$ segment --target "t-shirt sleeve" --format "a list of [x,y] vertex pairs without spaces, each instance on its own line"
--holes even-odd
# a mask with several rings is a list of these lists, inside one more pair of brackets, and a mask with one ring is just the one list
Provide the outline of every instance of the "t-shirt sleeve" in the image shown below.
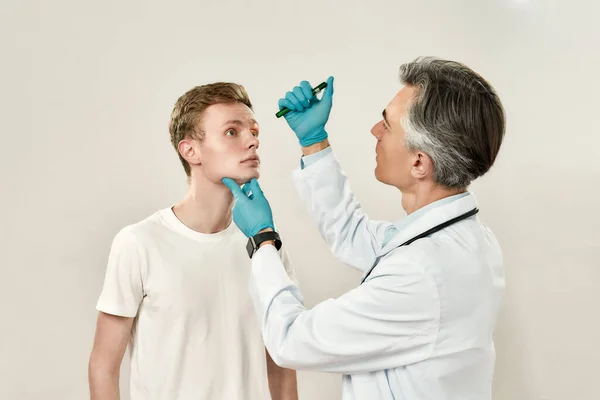
[[97,310],[109,314],[127,317],[135,317],[144,294],[143,275],[146,263],[144,255],[134,235],[130,230],[124,229],[115,236],[112,243],[108,260],[103,287],[97,303]]

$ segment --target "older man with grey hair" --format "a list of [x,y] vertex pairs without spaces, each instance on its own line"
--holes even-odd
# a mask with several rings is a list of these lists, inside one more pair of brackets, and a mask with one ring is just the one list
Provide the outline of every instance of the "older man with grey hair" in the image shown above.
[[325,128],[332,104],[333,80],[331,76],[321,100],[315,97],[308,82],[302,82],[279,101],[279,106],[292,110],[284,116],[302,146],[301,165],[294,175],[298,191],[306,203],[323,237],[340,260],[363,272],[361,285],[338,298],[325,301],[310,309],[305,308],[299,288],[286,274],[278,252],[282,240],[275,231],[270,205],[255,179],[241,187],[225,177],[224,181],[234,195],[233,220],[249,239],[247,248],[252,261],[252,297],[262,328],[263,339],[274,361],[281,366],[297,370],[316,370],[343,374],[343,399],[420,400],[490,400],[495,358],[493,334],[504,289],[503,259],[500,247],[492,232],[478,218],[478,203],[468,188],[473,180],[485,174],[493,165],[504,137],[505,119],[503,107],[493,87],[480,75],[461,63],[433,58],[419,58],[400,67],[402,88],[383,110],[382,118],[371,130],[376,142],[377,165],[374,174],[380,182],[398,188],[402,195],[401,203],[408,216],[397,222],[374,221],[367,217],[352,192],[348,181],[331,149]]

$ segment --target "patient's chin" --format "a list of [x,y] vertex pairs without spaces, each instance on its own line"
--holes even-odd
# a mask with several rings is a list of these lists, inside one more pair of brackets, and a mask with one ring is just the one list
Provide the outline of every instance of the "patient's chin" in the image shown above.
[[229,177],[237,183],[241,185],[246,183],[253,179],[259,179],[260,177],[260,172],[257,170],[253,171],[245,171],[242,173],[235,174],[234,176]]
[[252,179],[257,179],[260,177],[260,173],[258,169],[254,169],[249,171],[245,171],[239,175],[240,180],[244,182],[250,181]]

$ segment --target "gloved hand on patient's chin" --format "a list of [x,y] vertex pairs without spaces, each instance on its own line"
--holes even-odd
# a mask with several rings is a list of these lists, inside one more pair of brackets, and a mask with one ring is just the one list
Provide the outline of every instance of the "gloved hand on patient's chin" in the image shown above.
[[241,188],[236,182],[229,178],[223,178],[222,181],[230,190],[234,197],[234,204],[232,210],[233,221],[244,234],[247,237],[254,236],[264,229],[269,228],[274,229],[272,210],[259,185],[257,179],[253,179]]
[[330,76],[327,81],[327,85],[320,100],[312,93],[312,88],[309,82],[303,81],[291,91],[287,92],[285,98],[281,98],[278,103],[280,109],[286,107],[291,110],[284,117],[290,127],[295,133],[299,141],[302,146],[309,146],[324,140],[328,137],[325,127],[329,117],[332,104],[332,98],[334,90],[333,85],[334,78]]

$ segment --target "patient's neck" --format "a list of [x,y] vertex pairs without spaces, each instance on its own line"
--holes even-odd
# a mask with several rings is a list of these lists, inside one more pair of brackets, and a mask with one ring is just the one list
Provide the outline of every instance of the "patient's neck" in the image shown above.
[[232,223],[232,216],[231,211],[233,204],[233,196],[230,190],[221,182],[215,183],[208,180],[202,175],[197,176],[191,175],[188,192],[182,201],[173,207],[173,211],[179,220],[186,226],[195,231],[208,234],[215,233],[225,230]]

